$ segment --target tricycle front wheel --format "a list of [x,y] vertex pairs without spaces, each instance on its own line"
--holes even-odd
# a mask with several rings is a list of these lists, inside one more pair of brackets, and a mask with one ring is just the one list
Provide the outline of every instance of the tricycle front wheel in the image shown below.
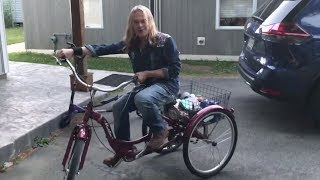
[[86,143],[82,140],[78,139],[75,142],[75,144],[72,152],[70,158],[68,165],[68,169],[66,169],[66,174],[65,179],[68,180],[73,180],[75,179],[75,175],[79,172],[79,168],[81,159],[81,157],[85,144]]

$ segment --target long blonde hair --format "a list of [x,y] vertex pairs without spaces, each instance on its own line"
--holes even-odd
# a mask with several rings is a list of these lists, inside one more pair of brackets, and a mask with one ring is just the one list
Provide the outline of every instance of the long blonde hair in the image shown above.
[[147,19],[148,40],[149,44],[154,44],[156,39],[156,35],[158,31],[152,14],[150,10],[146,7],[142,5],[138,5],[134,7],[133,7],[129,15],[128,20],[126,31],[126,33],[123,38],[124,41],[126,46],[126,50],[128,53],[131,49],[132,50],[133,41],[137,36],[134,31],[133,24],[133,17],[135,12],[140,10],[141,11],[142,11],[144,15]]

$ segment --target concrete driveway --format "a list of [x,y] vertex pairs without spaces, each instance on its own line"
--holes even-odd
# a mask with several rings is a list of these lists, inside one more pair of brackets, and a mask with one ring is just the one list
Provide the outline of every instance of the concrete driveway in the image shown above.
[[[304,114],[303,110],[296,104],[291,105],[274,101],[260,96],[254,93],[244,84],[240,78],[207,78],[198,80],[207,83],[212,83],[217,86],[231,91],[232,93],[230,104],[235,110],[235,115],[238,127],[239,134],[237,147],[233,157],[229,163],[221,173],[209,179],[221,179],[225,180],[234,179],[273,179],[319,179],[320,175],[320,158],[319,153],[320,145],[319,141],[320,137],[320,132],[313,128],[313,123]],[[100,162],[109,154],[96,138],[93,138],[85,165],[83,170],[78,177],[79,180],[126,179],[173,179],[199,179],[188,171],[183,161],[182,152],[181,147],[178,151],[162,156],[153,154],[133,162],[120,164],[115,170],[107,167]],[[20,163],[12,169],[5,173],[0,175],[0,180],[18,179],[31,180],[58,179],[62,179],[62,168],[61,161],[71,129],[70,127],[65,129],[59,137],[48,147],[39,149],[28,158]],[[135,120],[131,121],[134,137],[140,134],[140,126],[141,120]],[[101,128],[97,130],[100,138],[104,139],[100,132]],[[111,118],[111,113],[106,115]]]

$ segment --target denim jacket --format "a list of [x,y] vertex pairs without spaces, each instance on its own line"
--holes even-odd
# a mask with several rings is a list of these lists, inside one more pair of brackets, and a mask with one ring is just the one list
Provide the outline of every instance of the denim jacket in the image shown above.
[[[150,78],[145,81],[146,85],[158,84],[174,95],[177,95],[179,91],[179,77],[181,62],[180,64],[179,52],[177,48],[176,44],[173,38],[169,35],[164,33],[158,32],[156,36],[156,41],[153,45],[149,45],[140,51],[139,47],[134,48],[128,53],[133,69],[134,73],[143,71],[150,70],[162,69],[165,74],[165,78],[161,79],[155,78]],[[113,54],[117,54],[124,53],[125,45],[124,40],[119,42],[108,45],[107,44],[95,45],[84,45],[91,53],[93,57],[98,56]]]

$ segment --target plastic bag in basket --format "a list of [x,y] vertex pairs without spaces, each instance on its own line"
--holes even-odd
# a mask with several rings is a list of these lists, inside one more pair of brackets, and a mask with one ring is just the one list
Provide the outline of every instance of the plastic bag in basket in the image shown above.
[[200,104],[200,103],[196,98],[191,96],[192,97],[190,97],[180,100],[180,103],[179,104],[182,109],[192,111],[197,111],[201,109]]

